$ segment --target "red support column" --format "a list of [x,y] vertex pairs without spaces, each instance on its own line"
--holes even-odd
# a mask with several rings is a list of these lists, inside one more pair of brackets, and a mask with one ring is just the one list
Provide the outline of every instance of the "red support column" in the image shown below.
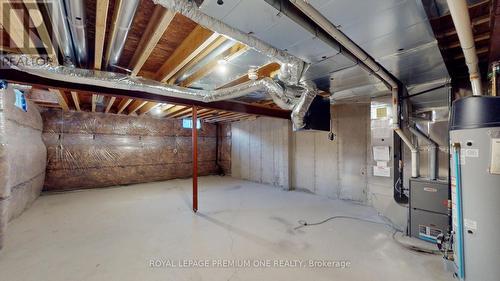
[[197,110],[196,106],[193,106],[192,111],[192,155],[193,171],[192,175],[193,181],[193,211],[196,213],[198,209],[198,153],[197,120]]

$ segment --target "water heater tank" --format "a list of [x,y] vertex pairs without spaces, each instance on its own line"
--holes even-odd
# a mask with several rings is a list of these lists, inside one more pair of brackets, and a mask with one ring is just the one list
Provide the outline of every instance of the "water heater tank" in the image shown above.
[[453,149],[452,154],[452,208],[454,240],[454,251],[457,276],[462,280],[475,281],[495,281],[500,280],[500,155],[500,97],[474,96],[455,101],[452,108],[452,115],[450,129],[450,138]]

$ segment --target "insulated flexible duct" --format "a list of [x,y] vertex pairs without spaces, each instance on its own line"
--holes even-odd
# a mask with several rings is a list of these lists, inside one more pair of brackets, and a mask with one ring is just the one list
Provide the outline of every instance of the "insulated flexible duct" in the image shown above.
[[240,42],[280,63],[281,67],[278,76],[280,80],[286,84],[297,85],[302,77],[304,71],[306,67],[306,63],[282,50],[275,48],[263,41],[255,37],[249,35],[235,28],[230,26],[219,20],[211,17],[205,14],[199,10],[194,1],[184,0],[153,0],[154,3],[162,6],[170,10],[181,14],[189,18],[195,22],[211,30]]
[[153,80],[130,76],[118,73],[61,66],[53,66],[49,64],[39,65],[34,64],[32,65],[10,65],[12,68],[45,78],[81,84],[100,86],[110,88],[135,91],[141,91],[162,96],[166,96],[194,100],[204,102],[212,102],[239,98],[254,92],[261,90],[266,91],[280,108],[293,111],[292,118],[296,130],[300,129],[304,127],[304,123],[303,119],[309,107],[317,92],[315,85],[311,82],[305,82],[297,86],[292,86],[277,82],[270,78],[265,78],[255,81],[251,80],[231,87],[214,90],[204,90],[181,87],[173,85],[169,85]]

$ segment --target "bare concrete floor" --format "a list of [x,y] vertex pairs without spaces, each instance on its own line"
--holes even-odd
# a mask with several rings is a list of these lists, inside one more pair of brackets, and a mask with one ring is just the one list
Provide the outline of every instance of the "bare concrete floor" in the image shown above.
[[[36,280],[220,280],[403,280],[408,281],[451,280],[451,275],[443,271],[439,257],[411,252],[403,248],[392,240],[392,231],[386,226],[351,220],[338,220],[318,226],[294,230],[298,219],[316,221],[335,215],[347,215],[379,220],[375,211],[368,207],[300,192],[287,192],[271,187],[230,178],[206,177],[200,179],[200,212],[195,215],[190,208],[191,180],[177,180],[98,190],[94,190],[42,196],[29,210],[9,224],[5,249],[0,252],[0,279],[5,281]],[[339,264],[322,264],[320,268],[309,268],[309,260],[350,261],[349,267],[339,268]],[[220,263],[224,260],[238,263],[226,268]],[[190,262],[197,262],[199,267],[184,267]],[[160,267],[151,267],[151,261],[158,261]],[[292,264],[294,260],[300,261],[304,265]],[[206,259],[209,264],[201,264]]]

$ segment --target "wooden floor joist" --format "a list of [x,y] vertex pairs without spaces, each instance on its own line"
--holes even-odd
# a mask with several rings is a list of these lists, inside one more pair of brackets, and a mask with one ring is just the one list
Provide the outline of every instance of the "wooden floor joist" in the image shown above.
[[96,0],[96,10],[95,33],[95,41],[94,64],[94,69],[101,69],[103,58],[103,53],[105,37],[108,11],[109,4],[109,0]]
[[66,97],[64,92],[61,90],[52,88],[48,90],[53,93],[58,98],[59,104],[63,110],[64,111],[69,111],[68,101]]
[[133,100],[134,99],[129,98],[125,98],[119,103],[118,108],[117,114],[121,114],[128,106]]
[[216,57],[208,63],[202,67],[186,79],[181,82],[181,86],[186,87],[190,86],[197,81],[201,79],[214,71],[217,67],[219,63],[219,60],[223,60],[228,62],[234,59],[244,53],[248,50],[247,46],[240,43],[236,43],[235,45],[230,48],[226,52]]
[[187,36],[182,43],[165,62],[156,74],[156,79],[162,82],[166,82],[195,57],[200,53],[215,40],[217,39],[219,35],[199,25]]
[[174,18],[175,16],[175,12],[166,9],[160,5],[156,5],[152,16],[148,23],[148,25],[144,31],[143,35],[131,60],[129,67],[132,71],[131,75],[133,76],[137,75],[153,51],[155,47],[160,40]]
[[[279,70],[280,66],[278,63],[272,62],[261,67],[257,70],[258,78],[260,79],[266,77],[270,77],[272,73],[273,73],[278,70]],[[244,75],[238,78],[219,87],[217,88],[225,88],[233,86],[249,81],[248,75]]]
[[73,102],[77,111],[81,111],[79,97],[77,92],[73,91],[72,90],[71,94]]

